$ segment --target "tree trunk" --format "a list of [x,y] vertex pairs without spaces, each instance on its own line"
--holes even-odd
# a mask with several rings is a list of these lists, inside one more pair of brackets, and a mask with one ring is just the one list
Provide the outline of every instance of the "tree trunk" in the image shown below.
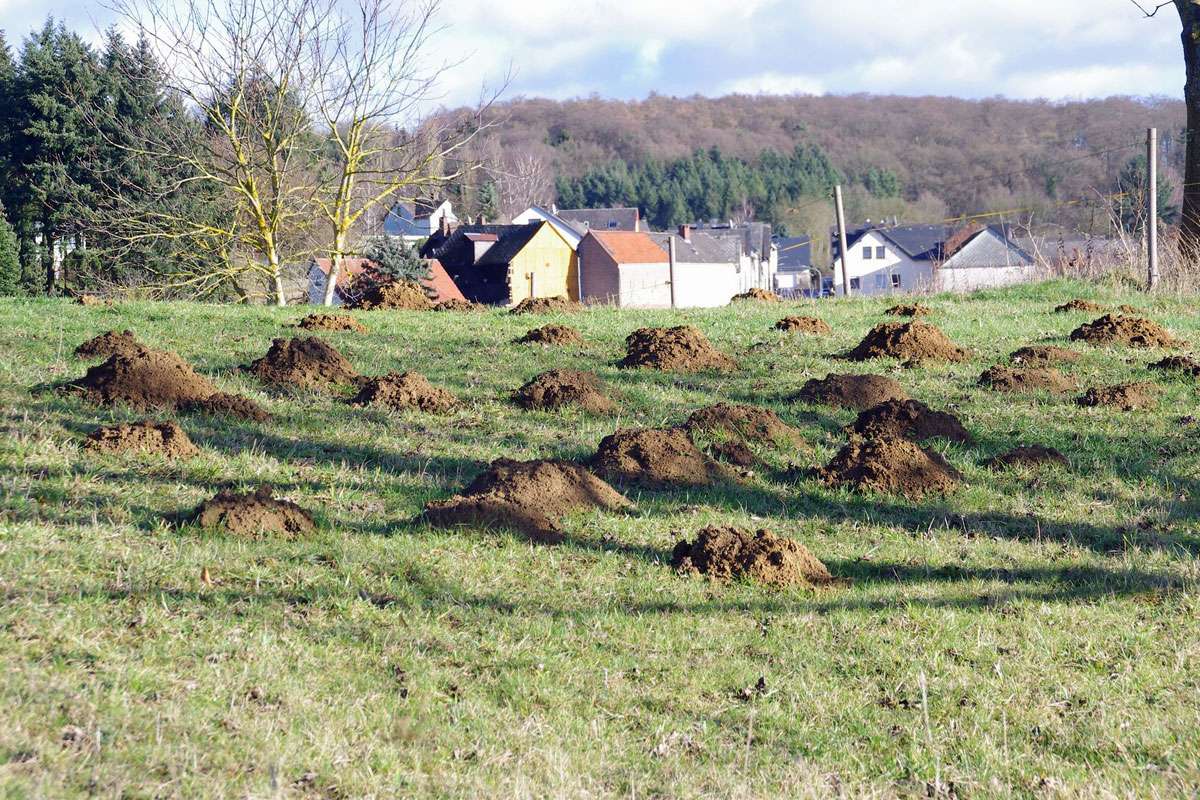
[[1185,94],[1187,127],[1186,132],[1186,164],[1181,221],[1181,245],[1190,258],[1200,257],[1200,134],[1200,39],[1200,7],[1195,0],[1175,0],[1182,22],[1182,42],[1186,72]]
[[43,251],[42,255],[43,267],[46,276],[45,288],[47,296],[54,296],[57,280],[57,274],[56,249],[49,222],[43,221],[42,226],[42,239]]
[[344,258],[344,254],[347,236],[344,232],[336,232],[334,238],[334,246],[330,262],[330,269],[325,286],[323,300],[323,305],[327,307],[333,306],[336,289]]

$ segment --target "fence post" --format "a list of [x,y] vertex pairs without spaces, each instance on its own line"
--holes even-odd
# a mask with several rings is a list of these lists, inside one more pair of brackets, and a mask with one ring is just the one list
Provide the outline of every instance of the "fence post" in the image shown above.
[[841,269],[843,284],[843,297],[849,297],[851,293],[847,267],[848,249],[842,189],[840,185],[835,185],[834,193],[841,258]]
[[1153,290],[1157,288],[1159,281],[1158,238],[1157,143],[1157,128],[1149,128],[1147,136],[1148,184],[1147,231],[1148,266],[1148,289]]

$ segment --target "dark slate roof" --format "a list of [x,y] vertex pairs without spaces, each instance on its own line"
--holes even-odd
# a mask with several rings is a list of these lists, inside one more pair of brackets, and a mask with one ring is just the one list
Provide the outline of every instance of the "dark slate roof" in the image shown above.
[[769,253],[772,241],[772,230],[770,224],[758,222],[749,222],[735,225],[699,225],[691,226],[693,230],[702,232],[718,238],[730,238],[740,240],[745,253],[757,253],[761,255]]
[[[466,299],[474,302],[489,304],[504,304],[509,303],[508,264],[546,222],[540,220],[523,225],[461,225],[447,236],[437,232],[427,240],[421,251],[422,257],[438,259]],[[498,239],[483,255],[477,263],[475,260],[475,244],[468,234],[494,234]]]
[[498,246],[505,236],[527,227],[523,225],[486,224],[488,225],[460,225],[447,236],[437,231],[421,247],[420,256],[427,258],[436,258],[451,271],[473,265],[475,261],[475,249],[474,242],[467,238],[467,234],[472,233],[496,234],[499,241],[493,247]]
[[812,265],[812,242],[810,236],[797,236],[795,237],[776,237],[775,243],[778,248],[778,270],[782,272],[797,272],[809,269]]
[[558,217],[566,221],[582,234],[586,234],[589,229],[602,230],[614,230],[637,231],[639,227],[640,211],[636,208],[603,208],[599,209],[560,209],[556,212]]
[[948,268],[990,268],[1004,266],[1029,266],[1035,263],[1034,259],[1018,245],[1012,236],[1011,228],[999,224],[962,231],[963,238],[961,243],[952,253],[948,253],[944,266]]
[[412,237],[426,235],[428,228],[422,229],[415,224],[415,219],[412,210],[401,204],[396,204],[388,213],[383,222],[383,231],[386,236],[405,236]]
[[[873,231],[887,239],[914,260],[937,260],[941,258],[945,241],[953,229],[943,223],[923,225],[880,226],[873,225],[865,226],[849,231],[847,236],[848,246],[852,248],[867,234]],[[836,230],[832,233],[833,249],[833,257],[837,259],[841,253]]]
[[721,238],[702,231],[691,231],[690,241],[686,241],[676,234],[664,233],[650,233],[651,238],[668,253],[669,240],[674,238],[676,243],[676,259],[678,263],[734,263],[738,261],[741,251],[741,238]]
[[542,225],[550,224],[544,221],[537,221],[523,225],[505,226],[516,230],[509,230],[499,235],[499,240],[486,251],[476,265],[503,265],[507,266],[538,232]]

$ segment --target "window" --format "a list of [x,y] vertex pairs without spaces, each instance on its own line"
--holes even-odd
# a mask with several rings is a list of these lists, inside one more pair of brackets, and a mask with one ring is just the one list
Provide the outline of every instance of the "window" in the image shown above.
[[880,272],[875,275],[875,288],[880,289],[886,288],[886,276]]
[[850,278],[850,288],[853,290],[859,290],[861,287],[861,282],[860,278]]
[[875,250],[875,257],[878,259],[886,259],[886,246],[877,246]]
[[873,248],[869,246],[865,246],[862,253],[862,257],[864,260],[868,260],[872,259],[873,253]]
[[619,223],[615,220],[609,220],[607,227],[610,229],[616,229]]
[[901,288],[902,283],[900,274],[891,274],[891,283],[893,288]]

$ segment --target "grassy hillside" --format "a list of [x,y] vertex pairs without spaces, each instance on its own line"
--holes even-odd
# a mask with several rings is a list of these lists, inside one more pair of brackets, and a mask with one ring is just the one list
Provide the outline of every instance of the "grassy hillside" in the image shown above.
[[[1200,332],[1194,304],[1059,283],[958,298],[932,297],[932,322],[976,353],[968,363],[904,368],[892,361],[853,365],[833,359],[883,318],[884,299],[678,312],[591,310],[557,319],[581,330],[586,348],[544,349],[509,342],[546,318],[401,312],[359,313],[369,334],[324,334],[365,374],[414,368],[467,401],[447,418],[351,409],[330,393],[274,394],[235,368],[261,355],[303,310],[133,303],[95,310],[53,300],[0,304],[0,593],[0,797],[678,797],[877,796],[1040,797],[1175,796],[1200,792],[1200,598],[1200,444],[1195,382],[1145,369],[1161,352],[1087,347],[1069,371],[1083,387],[1141,378],[1162,384],[1158,412],[1078,408],[1069,397],[1000,395],[974,385],[980,371],[1029,342],[1060,343],[1087,315],[1050,313],[1072,296],[1135,305],[1196,347]],[[964,489],[920,502],[827,489],[776,464],[735,488],[629,493],[639,507],[632,515],[582,514],[568,520],[568,543],[550,548],[498,530],[436,530],[410,523],[426,502],[450,496],[497,456],[585,458],[617,426],[661,426],[717,399],[764,404],[801,429],[815,450],[794,458],[804,468],[830,459],[854,413],[785,402],[807,378],[858,369],[896,376],[915,397],[960,415],[977,445],[933,444],[967,477]],[[179,416],[203,455],[178,463],[86,453],[78,442],[94,426],[141,415],[29,389],[84,373],[73,346],[110,328],[131,328],[147,344],[176,351],[225,389],[249,394],[277,415],[263,424]],[[768,528],[800,540],[850,585],[811,592],[676,576],[667,565],[673,544],[709,522]],[[251,489],[263,482],[317,514],[319,531],[295,541],[249,540],[168,523],[223,487]],[[639,325],[693,323],[742,364],[736,374],[679,376],[615,369],[624,336]],[[525,412],[507,402],[508,393],[537,372],[557,366],[593,370],[623,396],[620,418]],[[1020,442],[1044,442],[1069,455],[1071,471],[988,471],[979,462]],[[832,337],[791,337],[771,329],[776,319],[800,309],[829,321]]]

